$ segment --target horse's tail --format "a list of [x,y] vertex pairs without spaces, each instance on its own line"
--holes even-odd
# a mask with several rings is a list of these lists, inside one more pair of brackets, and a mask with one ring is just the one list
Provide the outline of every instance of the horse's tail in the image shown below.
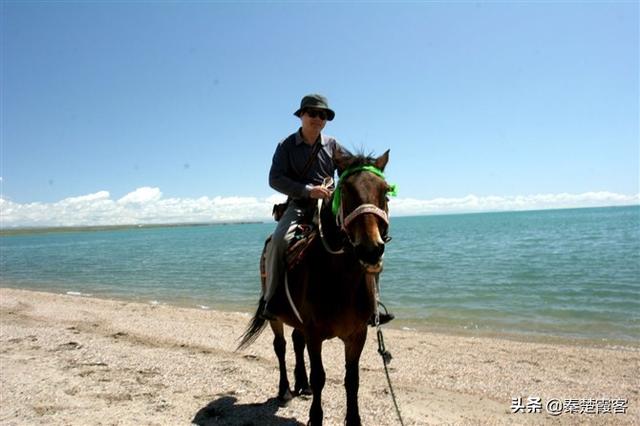
[[265,303],[263,298],[261,298],[256,312],[247,327],[245,331],[241,337],[241,341],[236,349],[236,351],[244,349],[250,345],[255,342],[266,326],[266,320],[261,317],[260,314],[262,312]]

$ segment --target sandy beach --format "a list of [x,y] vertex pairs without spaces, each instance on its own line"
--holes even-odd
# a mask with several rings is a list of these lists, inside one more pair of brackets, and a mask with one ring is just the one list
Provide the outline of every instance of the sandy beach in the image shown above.
[[[211,311],[0,288],[0,423],[4,425],[47,424],[83,425],[90,424],[180,425],[194,423],[204,425],[286,425],[305,424],[310,403],[308,398],[296,398],[286,407],[279,408],[274,398],[277,391],[277,362],[271,346],[272,333],[267,329],[254,345],[241,353],[234,350],[250,314]],[[456,336],[436,333],[386,329],[385,341],[394,358],[389,369],[405,424],[640,424],[639,397],[640,348],[636,347],[613,347],[526,342],[497,338]],[[372,329],[361,360],[360,405],[364,425],[398,425]],[[327,377],[323,398],[326,425],[342,425],[345,412],[343,351],[340,340],[326,341],[323,352]],[[292,379],[293,345],[288,343],[288,360]],[[520,398],[523,408],[513,414],[513,398]]]

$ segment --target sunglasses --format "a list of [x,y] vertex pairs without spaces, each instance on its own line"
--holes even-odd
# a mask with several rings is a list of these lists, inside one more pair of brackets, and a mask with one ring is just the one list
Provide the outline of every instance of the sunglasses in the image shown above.
[[327,114],[325,111],[321,110],[312,109],[308,109],[305,111],[308,116],[312,118],[316,118],[318,117],[322,120],[326,120],[327,118]]

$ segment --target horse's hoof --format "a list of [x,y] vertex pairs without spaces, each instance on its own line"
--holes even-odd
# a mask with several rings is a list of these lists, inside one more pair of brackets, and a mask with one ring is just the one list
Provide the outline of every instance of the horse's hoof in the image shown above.
[[347,426],[360,426],[362,425],[361,420],[359,416],[355,417],[357,418],[351,419],[345,419],[345,423],[343,423]]
[[297,389],[296,388],[295,395],[300,396],[309,396],[313,395],[312,389],[309,386],[301,388]]
[[286,407],[290,403],[293,398],[293,396],[289,389],[282,395],[278,395],[277,399],[279,407]]
[[288,407],[291,402],[291,400],[282,399],[278,398],[278,405],[280,408],[284,408]]
[[312,419],[309,419],[306,425],[309,426],[322,426],[323,424],[323,420],[321,416],[318,420],[317,418],[314,422]]

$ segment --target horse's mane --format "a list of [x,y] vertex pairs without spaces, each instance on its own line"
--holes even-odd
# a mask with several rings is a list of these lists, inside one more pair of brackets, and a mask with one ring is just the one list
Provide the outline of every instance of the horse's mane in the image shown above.
[[357,167],[367,165],[372,165],[375,163],[376,159],[372,153],[366,154],[363,149],[360,149],[354,153],[346,152],[349,157],[349,163],[350,167]]

